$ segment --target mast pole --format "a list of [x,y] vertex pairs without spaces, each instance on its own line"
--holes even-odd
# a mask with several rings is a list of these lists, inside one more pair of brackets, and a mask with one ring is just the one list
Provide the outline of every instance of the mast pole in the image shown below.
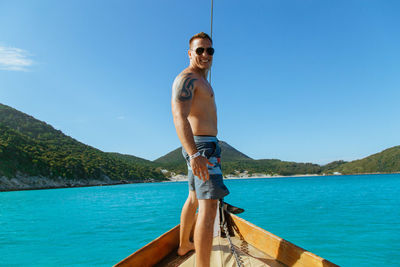
[[[213,0],[211,0],[211,25],[210,36],[212,40],[213,30]],[[209,75],[209,82],[211,85],[211,68],[210,66]]]

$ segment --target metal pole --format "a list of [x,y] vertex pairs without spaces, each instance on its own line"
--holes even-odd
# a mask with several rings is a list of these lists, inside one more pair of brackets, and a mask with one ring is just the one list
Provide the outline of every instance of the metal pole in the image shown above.
[[[213,30],[213,0],[211,0],[211,25],[210,36],[212,40]],[[209,82],[211,86],[211,68],[210,66],[209,75]]]
[[212,39],[213,31],[213,0],[211,0],[211,32],[210,30],[211,37]]

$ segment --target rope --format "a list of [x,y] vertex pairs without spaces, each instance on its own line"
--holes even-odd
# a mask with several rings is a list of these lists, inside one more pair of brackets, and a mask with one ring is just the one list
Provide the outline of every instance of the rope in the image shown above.
[[243,267],[243,266],[239,257],[239,256],[236,251],[232,242],[227,225],[227,221],[225,220],[224,207],[223,209],[224,204],[223,200],[220,200],[220,205],[221,219],[222,217],[221,224],[222,228],[228,240],[230,248],[231,251],[234,256],[238,267]]

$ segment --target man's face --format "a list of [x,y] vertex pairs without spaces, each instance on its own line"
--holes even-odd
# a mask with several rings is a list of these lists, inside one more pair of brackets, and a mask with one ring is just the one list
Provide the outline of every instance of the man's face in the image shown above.
[[[192,41],[191,49],[190,47],[189,53],[189,57],[192,63],[192,65],[198,68],[203,69],[208,69],[211,67],[212,63],[213,56],[208,54],[206,49],[212,47],[212,45],[211,41],[207,39],[197,38]],[[195,50],[199,48],[204,48],[203,54],[198,55]]]

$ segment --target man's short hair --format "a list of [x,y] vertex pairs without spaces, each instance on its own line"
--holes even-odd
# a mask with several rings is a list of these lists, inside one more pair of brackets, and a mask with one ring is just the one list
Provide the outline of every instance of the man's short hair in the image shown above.
[[201,33],[196,34],[193,36],[191,38],[189,42],[189,46],[191,47],[193,40],[198,38],[201,39],[208,39],[211,43],[211,44],[213,43],[211,37],[207,34],[203,32],[199,32]]

